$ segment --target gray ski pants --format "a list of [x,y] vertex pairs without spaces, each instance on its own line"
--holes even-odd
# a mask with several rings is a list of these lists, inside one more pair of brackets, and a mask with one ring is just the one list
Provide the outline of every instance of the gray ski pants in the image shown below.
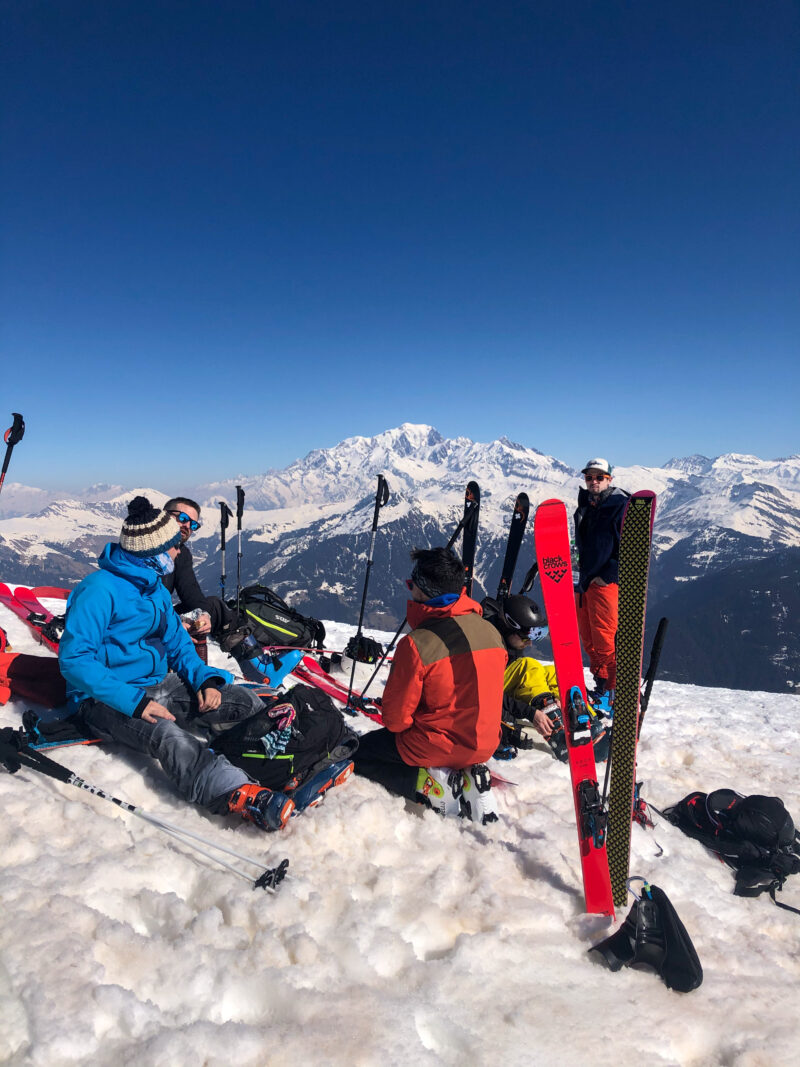
[[90,700],[84,702],[81,709],[83,719],[92,732],[103,741],[119,743],[155,758],[183,798],[218,813],[227,811],[227,795],[243,784],[252,781],[243,770],[234,766],[223,756],[215,754],[204,741],[189,731],[198,727],[211,735],[222,732],[225,728],[261,710],[261,699],[250,690],[241,686],[227,685],[220,689],[222,700],[218,708],[205,714],[199,711],[197,696],[177,674],[170,672],[162,682],[145,690],[147,696],[166,707],[175,717],[176,721],[161,719],[152,724],[138,718],[132,718],[102,703]]

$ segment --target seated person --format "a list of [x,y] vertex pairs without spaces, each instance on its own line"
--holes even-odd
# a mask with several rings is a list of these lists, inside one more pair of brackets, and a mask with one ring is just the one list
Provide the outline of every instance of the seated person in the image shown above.
[[174,609],[181,615],[198,610],[203,613],[191,623],[184,624],[193,638],[212,636],[218,636],[235,617],[235,613],[217,596],[205,596],[200,587],[194,571],[192,554],[187,542],[202,524],[200,505],[186,497],[176,497],[168,500],[163,509],[176,520],[180,528],[180,544],[173,571],[161,578],[167,591],[179,597]]
[[231,811],[269,831],[283,827],[296,806],[294,799],[253,782],[245,772],[214,751],[190,729],[196,725],[213,734],[260,711],[263,703],[253,690],[231,684],[230,673],[203,664],[173,608],[159,577],[170,573],[182,538],[173,518],[141,496],[131,500],[119,543],[107,544],[99,560],[99,569],[82,580],[69,597],[58,663],[67,684],[67,698],[90,736],[122,744],[156,759],[181,797],[219,815]]
[[411,632],[399,641],[382,699],[383,728],[364,734],[354,758],[356,774],[364,775],[409,800],[423,802],[443,814],[464,815],[480,823],[497,820],[490,788],[490,774],[484,763],[497,748],[502,710],[503,674],[507,657],[497,630],[483,620],[481,606],[464,594],[464,567],[453,551],[441,547],[411,552],[414,568],[406,584],[412,593],[406,609]]
[[[534,601],[523,595],[514,595],[498,601],[488,597],[481,601],[484,615],[500,632],[509,656],[509,662],[504,677],[503,726],[501,745],[496,754],[499,759],[516,755],[516,749],[532,748],[535,732],[543,737],[559,760],[566,762],[568,758],[561,713],[561,704],[555,668],[550,664],[543,664],[524,651],[530,644],[547,636],[548,628],[545,614]],[[607,735],[596,719],[591,726],[596,759],[607,759],[609,745]]]

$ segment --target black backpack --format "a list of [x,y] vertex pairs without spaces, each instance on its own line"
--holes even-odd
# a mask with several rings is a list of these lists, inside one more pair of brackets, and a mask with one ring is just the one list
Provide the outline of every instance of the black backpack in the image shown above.
[[325,626],[318,620],[303,615],[290,607],[277,593],[265,586],[253,585],[240,591],[238,627],[247,626],[260,645],[312,648],[323,648],[325,637]]
[[[288,694],[263,698],[264,710],[223,731],[210,742],[210,747],[247,772],[250,777],[268,788],[278,790],[299,785],[308,776],[327,764],[351,756],[358,748],[358,737],[346,724],[341,712],[322,690],[303,685],[295,685]],[[295,708],[296,716],[291,726],[291,738],[282,753],[272,758],[266,755],[262,738],[276,729],[276,720],[268,714],[270,709],[288,701]]]
[[775,895],[789,875],[800,872],[800,839],[791,816],[779,798],[759,795],[743,796],[730,789],[720,789],[707,794],[696,790],[663,812],[669,821],[690,836],[700,841],[736,871],[734,894],[742,896],[757,896],[767,891],[777,906],[800,913],[797,909],[776,901]]

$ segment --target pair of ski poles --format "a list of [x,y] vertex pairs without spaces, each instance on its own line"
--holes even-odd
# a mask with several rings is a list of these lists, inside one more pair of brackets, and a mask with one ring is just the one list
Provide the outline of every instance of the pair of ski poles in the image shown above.
[[[275,868],[264,868],[262,861],[250,857],[148,813],[141,808],[124,801],[85,781],[67,768],[28,745],[19,732],[8,727],[0,730],[0,761],[12,775],[23,766],[61,782],[89,792],[154,826],[179,842],[218,864],[249,883],[253,888],[276,889],[285,876],[289,863],[288,859],[283,859]],[[223,859],[213,852],[225,854],[250,865],[262,873],[255,876]]]
[[[226,502],[220,500],[220,526],[221,576],[220,583],[222,600],[225,601],[226,563],[225,549],[226,545],[226,531],[233,514]],[[245,494],[241,485],[236,485],[237,500],[236,509],[238,540],[236,603],[238,608],[241,586],[242,534],[242,522]]]
[[[367,592],[367,586],[369,578],[369,571],[372,565],[372,553],[378,521],[379,509],[389,500],[388,484],[383,475],[379,475],[378,489],[372,528],[372,534],[368,554],[367,571],[363,593],[356,642],[360,638]],[[400,625],[377,663],[373,672],[362,689],[360,696],[363,698],[399,639],[407,623],[405,616]],[[469,511],[465,505],[465,511],[456,528],[447,543],[446,548],[451,549],[461,532],[472,523],[477,523],[477,513],[474,507]],[[355,668],[355,659],[352,664],[348,698],[345,707],[349,708],[351,703]],[[470,493],[468,488],[467,502],[475,504],[470,498]],[[478,492],[475,483],[470,483],[470,487],[475,485],[475,492]]]

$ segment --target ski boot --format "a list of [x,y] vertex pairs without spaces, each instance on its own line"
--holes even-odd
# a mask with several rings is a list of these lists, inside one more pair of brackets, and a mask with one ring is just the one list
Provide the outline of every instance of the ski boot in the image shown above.
[[606,728],[598,717],[593,717],[590,726],[592,742],[594,749],[595,762],[606,762],[610,754],[610,730]]
[[421,767],[419,771],[416,789],[418,801],[426,805],[443,817],[450,816],[460,816],[461,812],[460,800],[463,789],[463,772],[447,767]]
[[265,831],[282,830],[296,806],[294,800],[282,793],[272,791],[259,784],[247,782],[235,789],[228,798],[228,812],[239,814],[246,820],[254,823]]
[[498,821],[498,817],[493,796],[491,792],[491,773],[485,764],[476,764],[464,769],[463,774],[463,786],[460,800],[462,817],[468,818],[483,825]]
[[553,726],[553,732],[545,739],[555,758],[564,763],[568,763],[568,752],[564,728],[560,710],[554,701],[545,705],[543,709]]
[[352,774],[354,767],[353,761],[348,758],[329,763],[311,774],[300,784],[294,787],[291,793],[291,798],[294,804],[293,815],[317,806],[324,800],[326,794],[329,789],[343,784]]

